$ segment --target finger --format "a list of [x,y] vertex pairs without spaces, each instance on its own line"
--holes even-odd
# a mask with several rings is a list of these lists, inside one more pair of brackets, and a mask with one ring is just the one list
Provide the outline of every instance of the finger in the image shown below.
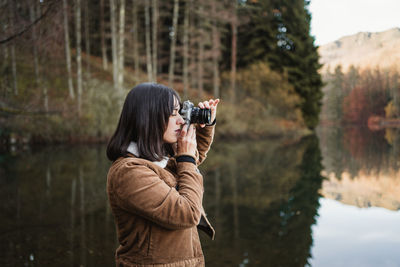
[[189,125],[188,128],[187,135],[190,139],[193,133],[193,125]]
[[203,109],[204,109],[204,104],[201,102],[199,102],[198,106]]
[[214,111],[218,110],[217,109],[217,108],[219,101],[213,103],[215,104],[211,106],[211,110]]
[[182,128],[180,133],[180,137],[183,137],[187,135],[188,129],[187,125],[185,123]]
[[[215,107],[218,105],[219,101],[219,99],[214,99],[216,100],[212,100],[212,105],[210,106]],[[211,105],[211,100],[209,101],[210,103]]]
[[195,139],[196,135],[196,129],[194,125],[192,125],[192,133],[191,138],[194,139]]
[[208,101],[204,101],[203,103],[205,107],[205,108],[210,109],[210,105]]

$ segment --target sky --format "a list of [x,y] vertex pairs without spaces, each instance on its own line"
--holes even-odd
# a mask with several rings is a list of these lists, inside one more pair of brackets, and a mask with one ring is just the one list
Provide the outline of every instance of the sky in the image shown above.
[[309,9],[312,15],[311,28],[311,33],[315,38],[315,45],[323,45],[341,38],[341,37],[355,34],[359,32],[378,32],[387,30],[396,27],[400,27],[400,0],[312,0]]

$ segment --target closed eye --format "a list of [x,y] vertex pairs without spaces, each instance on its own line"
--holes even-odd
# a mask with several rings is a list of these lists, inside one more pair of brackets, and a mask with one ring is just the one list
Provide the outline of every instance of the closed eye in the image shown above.
[[173,111],[172,116],[177,116],[178,114],[179,109],[177,108],[176,107]]

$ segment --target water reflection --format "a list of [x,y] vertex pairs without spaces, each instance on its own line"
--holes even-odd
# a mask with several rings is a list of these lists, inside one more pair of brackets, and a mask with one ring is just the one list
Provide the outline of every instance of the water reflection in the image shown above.
[[1,266],[114,266],[113,253],[115,245],[115,235],[113,222],[109,219],[111,215],[110,210],[106,208],[105,181],[106,174],[109,164],[103,155],[104,147],[69,148],[65,147],[43,149],[39,151],[27,152],[17,156],[2,156],[1,165],[1,183],[1,211],[2,217],[0,222],[1,230]]
[[320,217],[316,225],[313,226],[313,235],[314,243],[312,253],[313,257],[311,261],[312,266],[337,267],[343,266],[362,267],[391,267],[400,266],[400,256],[399,252],[400,240],[399,228],[400,222],[400,213],[381,208],[372,207],[367,209],[343,204],[340,202],[324,198],[320,199],[321,206],[319,210]]
[[320,216],[316,225],[313,226],[313,233],[314,245],[312,251],[313,256],[310,262],[314,266],[400,266],[400,257],[398,251],[400,244],[400,231],[398,227],[400,220],[400,149],[400,129],[390,129],[374,132],[364,128],[345,128],[325,127],[319,129],[319,134],[324,168],[323,175],[327,177],[323,182],[321,193],[325,198],[321,198],[320,202],[321,206],[318,212]]
[[[318,139],[314,135],[294,144],[277,140],[254,143],[229,143],[217,142],[201,170],[205,175],[205,190],[204,203],[209,217],[217,231],[216,241],[210,241],[206,236],[201,234],[207,266],[305,266],[310,260],[310,253],[313,242],[311,228],[316,221],[316,216],[319,205],[319,192],[323,178],[320,173],[322,169]],[[107,201],[105,191],[106,174],[110,165],[104,154],[104,146],[91,147],[56,147],[27,152],[15,156],[2,155],[0,159],[1,221],[0,266],[114,266],[114,251],[117,246],[114,223]]]
[[310,256],[310,248],[312,244],[311,225],[315,223],[315,217],[318,207],[318,191],[321,186],[321,157],[319,152],[318,141],[315,137],[310,137],[297,144],[289,145],[283,145],[278,142],[266,142],[262,144],[228,144],[215,147],[215,151],[210,156],[213,160],[208,162],[206,167],[207,171],[205,204],[210,217],[216,219],[217,238],[216,242],[211,242],[204,238],[203,240],[208,266],[244,266],[248,265],[273,266],[303,266],[307,263]]
[[360,207],[382,207],[391,210],[400,210],[400,197],[398,193],[400,190],[400,129],[387,129],[384,131],[372,132],[364,128],[339,128],[327,127],[320,129],[320,136],[322,153],[324,157],[323,163],[324,167],[323,175],[329,178],[325,182],[324,180],[322,193],[325,197],[338,200],[344,203]]

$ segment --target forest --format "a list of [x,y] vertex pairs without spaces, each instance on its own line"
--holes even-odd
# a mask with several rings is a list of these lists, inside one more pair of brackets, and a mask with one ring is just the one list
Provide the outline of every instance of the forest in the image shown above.
[[330,124],[369,126],[373,130],[381,124],[397,124],[400,117],[400,86],[399,82],[400,74],[396,68],[385,69],[375,68],[362,68],[351,66],[345,73],[339,64],[335,69],[324,74],[323,80],[325,81],[323,107],[321,118],[322,122]]
[[339,64],[334,70],[329,70],[322,76],[325,83],[323,90],[324,94],[323,103],[320,119],[323,126],[334,126],[332,127],[320,127],[320,141],[324,150],[324,166],[327,171],[335,173],[336,177],[341,177],[343,172],[348,172],[353,178],[361,171],[366,174],[375,173],[386,170],[399,170],[399,147],[400,137],[399,133],[400,121],[400,72],[394,67],[386,69],[378,68],[363,68],[350,66],[345,72]]
[[163,83],[177,90],[183,99],[190,99],[195,102],[211,98],[221,98],[218,119],[218,136],[224,138],[246,138],[257,139],[268,136],[279,136],[287,134],[297,136],[308,133],[318,125],[322,96],[322,84],[319,68],[317,48],[310,33],[311,16],[308,10],[309,0],[239,0],[235,1],[187,0],[140,0],[136,1],[116,0],[22,0],[18,1],[0,0],[0,88],[0,134],[3,145],[8,142],[24,143],[87,142],[105,141],[112,133],[116,124],[124,97],[134,85],[147,81]]

